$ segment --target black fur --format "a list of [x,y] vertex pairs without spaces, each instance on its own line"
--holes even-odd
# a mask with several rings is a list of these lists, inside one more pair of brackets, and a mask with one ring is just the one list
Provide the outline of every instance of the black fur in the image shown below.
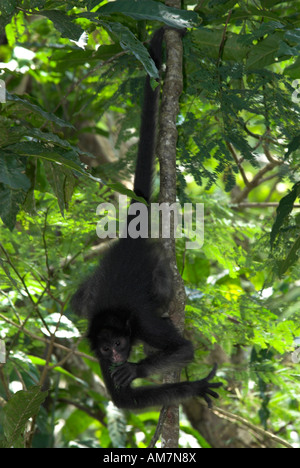
[[[135,174],[134,191],[138,196],[142,196],[148,202],[150,201],[152,184],[153,163],[156,139],[157,114],[160,89],[158,85],[155,90],[152,89],[149,76],[147,76],[145,81],[144,100],[141,119],[140,136]],[[164,29],[160,28],[154,35],[150,43],[149,52],[158,70],[160,70],[162,61],[162,44]]]
[[[215,374],[216,368],[204,379],[193,382],[185,382],[158,386],[132,387],[130,382],[139,377],[146,377],[154,373],[171,368],[181,367],[193,359],[193,351],[192,344],[181,336],[169,319],[163,318],[168,309],[173,293],[173,281],[170,266],[161,244],[145,238],[134,239],[127,237],[114,242],[93,275],[84,282],[72,299],[73,308],[78,312],[86,314],[89,320],[88,337],[92,349],[98,358],[101,366],[104,379],[113,401],[117,406],[125,408],[141,408],[149,406],[171,404],[196,395],[203,396],[210,406],[210,396],[217,398],[218,394],[211,389],[218,388],[221,384],[208,382]],[[149,203],[151,192],[151,184],[155,142],[157,105],[159,94],[159,86],[153,92],[148,76],[146,82],[134,190],[138,196],[143,196]],[[132,347],[138,340],[158,350],[136,364],[127,361]],[[150,53],[160,69],[163,32],[162,28],[155,33],[150,45]]]

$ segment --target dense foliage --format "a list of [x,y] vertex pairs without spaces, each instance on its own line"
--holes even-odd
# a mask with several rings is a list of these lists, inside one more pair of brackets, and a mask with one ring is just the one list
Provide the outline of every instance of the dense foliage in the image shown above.
[[[85,321],[73,315],[68,301],[81,279],[93,269],[105,244],[96,237],[97,205],[115,199],[115,192],[127,193],[133,171],[144,77],[147,71],[155,79],[158,73],[143,44],[160,24],[189,29],[184,38],[184,87],[178,119],[178,201],[204,204],[205,217],[204,242],[202,248],[187,250],[184,237],[177,241],[178,264],[187,290],[186,329],[196,348],[196,360],[186,371],[190,378],[205,375],[215,360],[219,363],[218,377],[225,383],[216,409],[211,413],[197,401],[183,406],[180,446],[226,447],[299,446],[300,343],[299,306],[300,287],[299,280],[300,219],[298,214],[300,146],[300,94],[299,87],[300,58],[299,1],[208,0],[197,2],[183,1],[183,10],[175,15],[173,9],[153,0],[117,0],[113,2],[38,0],[0,0],[0,111],[0,279],[0,438],[2,446],[64,447],[68,446],[147,447],[154,433],[159,412],[123,413],[114,407],[105,394],[98,365],[84,338]],[[194,415],[205,414],[209,429]]]

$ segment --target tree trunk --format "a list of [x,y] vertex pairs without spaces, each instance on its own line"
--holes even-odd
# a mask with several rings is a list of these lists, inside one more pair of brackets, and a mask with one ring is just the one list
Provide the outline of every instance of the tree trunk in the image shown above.
[[[178,31],[169,29],[165,31],[165,38],[167,54],[166,68],[166,72],[163,89],[160,113],[159,132],[157,151],[160,163],[160,202],[165,202],[171,204],[176,202],[176,154],[177,132],[176,123],[179,110],[179,98],[182,91],[183,78],[182,77],[182,46],[181,35]],[[169,257],[174,277],[174,288],[175,294],[169,312],[170,318],[176,327],[183,333],[184,323],[185,299],[185,291],[183,281],[177,268],[174,233],[174,218],[170,221],[171,229],[171,234],[169,239],[162,239],[165,248]],[[162,446],[165,448],[174,448],[178,447],[179,428],[179,409],[177,405],[167,408],[162,428]],[[164,383],[171,383],[179,380],[180,372],[171,372],[166,375],[164,379]],[[180,7],[180,2],[176,1],[166,1],[167,6]]]

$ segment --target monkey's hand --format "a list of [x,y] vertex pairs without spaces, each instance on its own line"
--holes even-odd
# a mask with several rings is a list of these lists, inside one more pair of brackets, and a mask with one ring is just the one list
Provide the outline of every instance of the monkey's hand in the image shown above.
[[125,363],[119,366],[115,369],[112,371],[111,375],[116,386],[129,386],[132,381],[138,377],[138,364],[133,363],[129,362],[125,362]]
[[219,394],[214,391],[210,389],[214,388],[218,388],[224,385],[220,382],[214,383],[210,383],[209,380],[210,380],[215,376],[217,369],[217,364],[215,364],[212,370],[208,375],[207,377],[201,380],[195,382],[198,388],[198,395],[204,398],[209,408],[212,408],[212,402],[210,396],[214,398],[219,398]]

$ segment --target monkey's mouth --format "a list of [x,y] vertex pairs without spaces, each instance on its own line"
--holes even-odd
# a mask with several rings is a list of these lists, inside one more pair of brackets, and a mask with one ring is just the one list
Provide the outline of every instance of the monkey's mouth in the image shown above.
[[116,353],[113,356],[113,362],[114,364],[118,364],[119,365],[124,363],[125,361],[124,359],[120,354]]

